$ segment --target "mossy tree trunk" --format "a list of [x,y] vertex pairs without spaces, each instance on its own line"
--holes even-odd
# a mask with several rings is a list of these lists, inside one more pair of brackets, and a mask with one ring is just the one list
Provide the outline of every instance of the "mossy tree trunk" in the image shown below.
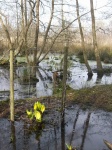
[[76,8],[78,21],[80,33],[81,38],[81,42],[82,46],[84,59],[85,63],[86,66],[88,71],[88,75],[91,75],[89,76],[93,75],[92,71],[87,59],[86,50],[85,45],[84,36],[82,28],[82,26],[79,13],[79,5],[78,0],[76,0]]

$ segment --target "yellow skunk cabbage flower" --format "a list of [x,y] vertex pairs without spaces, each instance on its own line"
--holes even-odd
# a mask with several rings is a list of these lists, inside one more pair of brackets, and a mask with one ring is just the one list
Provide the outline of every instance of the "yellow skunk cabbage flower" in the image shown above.
[[45,106],[43,105],[41,105],[41,110],[39,110],[43,113],[45,110]]
[[34,106],[34,110],[37,110],[37,103],[35,103]]
[[35,111],[34,115],[35,115],[36,120],[41,122],[41,115],[39,111]]
[[41,122],[42,120],[43,115],[42,115],[45,110],[45,106],[39,102],[35,102],[34,107],[34,111],[33,112],[31,111],[26,110],[27,114],[30,119],[33,119],[35,117],[37,122]]
[[39,102],[35,102],[34,106],[34,110],[40,110],[41,107],[41,103]]
[[34,110],[41,111],[43,113],[45,110],[45,106],[40,103],[41,102],[36,102],[34,105]]

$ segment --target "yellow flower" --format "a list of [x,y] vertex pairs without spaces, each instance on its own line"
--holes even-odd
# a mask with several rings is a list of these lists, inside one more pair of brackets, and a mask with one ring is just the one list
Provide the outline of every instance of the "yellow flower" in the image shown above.
[[41,110],[39,110],[43,113],[45,110],[45,106],[43,105],[41,105]]
[[39,111],[35,111],[34,115],[35,115],[36,120],[37,120],[41,122],[41,115]]

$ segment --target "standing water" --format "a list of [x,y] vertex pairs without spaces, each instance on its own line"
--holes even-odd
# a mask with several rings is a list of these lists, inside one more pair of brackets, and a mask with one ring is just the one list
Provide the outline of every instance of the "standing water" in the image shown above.
[[70,145],[78,150],[108,150],[106,146],[103,141],[103,139],[105,139],[111,142],[112,142],[112,113],[108,113],[100,110],[95,111],[86,110],[86,111],[81,109],[77,106],[72,106],[65,109],[65,119],[63,124],[61,124],[60,119],[60,114],[57,110],[52,110],[44,116],[45,123],[41,129],[37,127],[31,128],[30,124],[26,124],[25,122],[20,121],[16,121],[14,126],[12,128],[9,121],[3,118],[0,122],[0,150],[66,150],[66,145]]
[[[15,99],[23,99],[27,97],[32,97],[51,96],[53,93],[53,72],[56,71],[60,70],[62,65],[61,64],[62,55],[56,55],[50,54],[48,59],[45,60],[40,63],[39,66],[35,66],[36,68],[36,78],[40,80],[32,82],[30,79],[31,73],[29,70],[29,68],[23,65],[16,67],[15,68],[14,76],[15,80],[14,88],[15,90]],[[112,73],[108,74],[106,74],[103,76],[99,78],[98,76],[97,78],[97,73],[93,72],[93,74],[92,78],[88,78],[87,71],[87,70],[84,64],[80,63],[78,58],[76,56],[72,56],[72,61],[70,58],[68,61],[68,69],[69,75],[67,80],[67,84],[74,89],[78,89],[83,88],[90,87],[94,86],[98,84],[112,84]],[[9,67],[0,67],[0,100],[8,99],[9,97]],[[94,61],[89,61],[90,65],[93,70],[96,68],[96,62]],[[103,64],[103,67],[112,67],[112,64]],[[23,81],[26,79],[27,79],[25,82]]]

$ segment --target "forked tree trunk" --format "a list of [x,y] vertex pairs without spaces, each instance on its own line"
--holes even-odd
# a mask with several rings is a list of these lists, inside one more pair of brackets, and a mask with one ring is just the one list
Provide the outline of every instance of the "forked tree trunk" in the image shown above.
[[81,38],[81,42],[82,46],[84,59],[86,67],[87,67],[89,77],[90,76],[94,75],[93,74],[88,62],[87,58],[85,45],[84,36],[81,23],[79,12],[79,5],[78,0],[76,0],[76,8],[78,21],[80,33]]
[[97,65],[97,70],[99,75],[103,73],[103,70],[101,62],[99,53],[98,48],[96,36],[95,25],[95,18],[94,11],[93,0],[90,0],[91,16],[92,20],[92,31],[93,39],[93,43],[95,54]]

